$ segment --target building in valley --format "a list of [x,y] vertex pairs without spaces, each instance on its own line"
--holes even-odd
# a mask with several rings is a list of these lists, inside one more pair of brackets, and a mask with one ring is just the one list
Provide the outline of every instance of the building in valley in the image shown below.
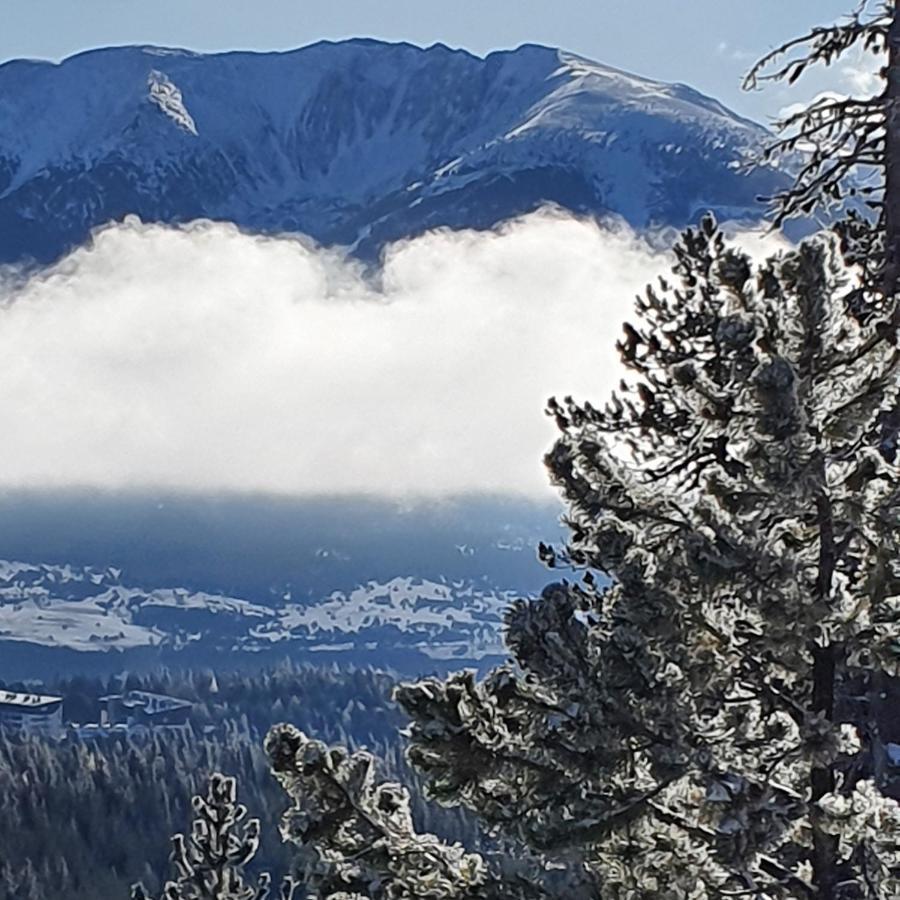
[[125,727],[129,729],[144,728],[155,730],[162,729],[186,729],[192,705],[189,701],[161,694],[135,690],[124,693],[105,696],[100,698],[101,710],[100,728]]
[[61,736],[63,732],[62,706],[63,698],[58,696],[13,692],[0,690],[0,730],[10,731],[32,735],[55,738]]

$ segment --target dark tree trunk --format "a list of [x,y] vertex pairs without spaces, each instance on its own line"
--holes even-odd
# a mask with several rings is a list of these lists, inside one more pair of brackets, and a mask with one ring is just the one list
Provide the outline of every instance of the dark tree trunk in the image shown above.
[[[822,486],[816,505],[819,530],[819,554],[816,593],[821,601],[830,595],[836,563],[836,553],[833,513],[831,502],[825,491],[825,475],[824,460],[819,460],[819,474]],[[837,667],[841,653],[838,645],[831,644],[813,648],[812,712],[823,715],[829,722],[834,720]],[[813,880],[819,900],[834,900],[837,881],[837,868],[839,845],[838,839],[817,827],[813,817]],[[810,775],[811,801],[812,805],[835,788],[835,776],[833,766],[812,768]]]
[[886,115],[885,153],[885,183],[884,206],[885,248],[884,288],[887,298],[895,297],[900,276],[900,3],[894,3],[892,23],[888,35],[888,61],[887,82],[885,91]]
[[[815,649],[813,675],[813,711],[824,714],[830,721],[834,717],[835,682],[838,651],[835,644]],[[838,839],[814,826],[813,869],[813,882],[817,889],[820,900],[834,900],[837,874]],[[811,769],[811,803],[815,803],[835,788],[834,770],[830,766]]]

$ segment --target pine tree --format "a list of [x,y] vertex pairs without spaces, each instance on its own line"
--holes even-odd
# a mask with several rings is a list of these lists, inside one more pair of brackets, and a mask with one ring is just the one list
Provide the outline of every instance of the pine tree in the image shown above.
[[516,603],[508,622],[508,642],[515,660],[479,683],[468,673],[403,687],[398,697],[412,717],[410,757],[427,774],[429,793],[443,802],[460,803],[547,854],[569,853],[600,874],[603,897],[894,897],[900,895],[897,806],[868,778],[875,725],[867,719],[841,723],[836,704],[841,684],[897,668],[900,573],[897,534],[900,500],[896,468],[872,448],[868,436],[899,391],[896,332],[873,318],[863,325],[847,309],[848,276],[831,241],[823,237],[759,266],[727,246],[711,219],[676,246],[675,282],[648,289],[619,349],[634,378],[602,409],[570,400],[549,406],[563,433],[546,462],[568,505],[569,544],[561,550],[541,549],[547,563],[583,574],[582,580],[551,585],[538,601]]
[[[570,540],[564,549],[541,548],[546,563],[571,573],[536,600],[517,602],[509,613],[507,641],[514,659],[480,681],[468,672],[400,687],[397,698],[412,718],[409,758],[424,773],[431,798],[464,807],[551,861],[595,877],[601,898],[892,898],[900,895],[900,810],[871,777],[878,724],[868,715],[840,714],[841,686],[899,669],[900,493],[896,467],[872,446],[871,432],[900,391],[896,331],[874,315],[862,322],[844,302],[853,283],[832,240],[824,236],[758,266],[728,245],[710,218],[676,245],[675,278],[648,289],[618,348],[631,377],[603,409],[569,399],[549,406],[562,432],[546,463],[567,504]],[[428,872],[480,872],[474,879],[446,877],[433,896],[411,889],[420,870],[359,824],[376,822],[379,792],[359,792],[350,807],[319,778],[327,753],[297,737],[292,796],[304,798],[302,816],[285,822],[285,833],[317,848],[361,897],[488,897],[489,870],[431,843]],[[352,879],[362,857],[371,869],[361,883]],[[395,893],[378,893],[385,880],[398,886]],[[340,756],[333,770],[358,765]]]
[[409,790],[397,783],[378,780],[374,756],[362,750],[352,753],[311,739],[291,725],[274,727],[265,742],[273,770],[292,802],[282,819],[282,836],[300,848],[298,863],[310,900],[525,900],[592,900],[597,894],[592,880],[566,866],[549,867],[541,857],[521,851],[480,854],[415,829]]
[[796,181],[773,199],[775,227],[794,216],[839,211],[838,229],[845,253],[864,269],[863,287],[868,291],[892,299],[896,293],[900,271],[900,7],[895,0],[862,0],[854,13],[836,25],[816,28],[806,35],[783,44],[762,58],[749,72],[744,84],[749,90],[767,81],[785,81],[793,85],[812,65],[833,65],[854,47],[880,60],[881,92],[871,97],[837,97],[826,95],[775,123],[782,135],[763,154],[763,162],[786,161],[796,166]]
[[[173,837],[172,860],[178,873],[176,879],[165,884],[161,900],[264,900],[270,896],[271,877],[264,872],[252,886],[245,879],[243,870],[256,854],[259,844],[259,819],[244,820],[248,810],[237,802],[235,779],[214,773],[210,778],[206,797],[196,796],[192,802],[196,817],[189,837],[179,834]],[[294,882],[286,877],[281,886],[280,900],[291,900],[294,894]],[[132,900],[150,900],[143,887],[137,884],[132,891]]]

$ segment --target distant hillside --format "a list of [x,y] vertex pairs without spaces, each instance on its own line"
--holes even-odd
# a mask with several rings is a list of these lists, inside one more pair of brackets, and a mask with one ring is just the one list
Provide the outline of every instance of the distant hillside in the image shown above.
[[504,655],[501,621],[512,598],[536,595],[552,577],[537,559],[536,544],[560,535],[557,506],[486,497],[406,505],[364,498],[182,498],[163,496],[44,495],[27,493],[0,498],[0,678],[33,678],[55,673],[151,670],[160,665],[252,668],[288,657],[307,661],[367,664],[412,673],[489,664]]

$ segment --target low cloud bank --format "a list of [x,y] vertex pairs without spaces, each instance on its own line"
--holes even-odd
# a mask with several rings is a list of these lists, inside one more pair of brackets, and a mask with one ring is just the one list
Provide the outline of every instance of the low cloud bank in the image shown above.
[[390,247],[377,278],[370,278],[353,262],[295,239],[250,237],[227,225],[203,223],[177,228],[129,223],[105,229],[56,267],[33,277],[23,285],[0,287],[0,416],[4,422],[0,487],[262,491],[293,494],[350,493],[434,496],[473,491],[505,492],[543,497],[549,492],[541,460],[555,433],[542,411],[548,396],[569,394],[602,401],[621,375],[613,345],[631,311],[634,294],[669,267],[668,258],[628,232],[544,212],[509,224],[496,232],[437,232]]

